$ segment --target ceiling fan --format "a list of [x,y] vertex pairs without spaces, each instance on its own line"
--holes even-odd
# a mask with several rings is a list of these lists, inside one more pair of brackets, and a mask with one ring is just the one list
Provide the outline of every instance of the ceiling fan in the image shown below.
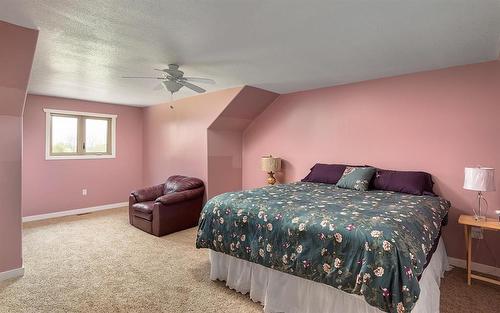
[[191,83],[192,82],[202,83],[209,84],[215,84],[214,80],[206,78],[190,77],[185,77],[183,71],[179,70],[179,65],[175,64],[169,64],[167,69],[154,69],[154,70],[162,72],[162,75],[158,77],[140,76],[126,76],[121,78],[144,79],[154,79],[161,80],[161,84],[158,85],[155,90],[161,89],[163,85],[163,87],[173,94],[178,91],[183,87],[186,87],[196,92],[200,93],[204,93],[206,90],[198,86]]

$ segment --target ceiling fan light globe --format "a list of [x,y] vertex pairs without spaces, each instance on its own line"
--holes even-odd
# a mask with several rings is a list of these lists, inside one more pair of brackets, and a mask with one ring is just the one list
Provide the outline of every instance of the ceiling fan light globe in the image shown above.
[[171,80],[165,80],[167,81],[162,81],[162,83],[169,92],[174,93],[180,90],[183,86],[175,81]]

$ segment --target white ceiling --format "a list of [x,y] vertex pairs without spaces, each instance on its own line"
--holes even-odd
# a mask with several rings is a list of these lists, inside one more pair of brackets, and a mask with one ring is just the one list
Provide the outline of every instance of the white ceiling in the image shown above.
[[[0,0],[0,19],[20,25],[41,29],[29,89],[33,93],[124,104],[147,105],[168,101],[170,97],[165,90],[155,91],[156,81],[125,80],[120,76],[133,75],[154,75],[153,67],[164,67],[169,63],[179,63],[187,75],[214,78],[218,83],[214,86],[203,86],[209,91],[247,84],[280,93],[284,93],[395,75],[496,59],[500,48],[500,0],[380,0],[376,1],[290,0],[175,0],[101,0],[85,1],[49,0]],[[195,93],[184,88],[174,98],[190,96]]]

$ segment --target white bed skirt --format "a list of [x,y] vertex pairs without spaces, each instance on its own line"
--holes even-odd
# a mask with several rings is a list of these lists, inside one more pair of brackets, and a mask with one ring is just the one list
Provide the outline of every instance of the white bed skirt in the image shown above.
[[[274,313],[278,312],[293,313],[381,313],[382,311],[366,303],[363,297],[344,292],[324,284],[308,280],[278,271],[221,253],[210,250],[211,271],[210,279],[225,281],[228,287],[244,294],[249,293],[252,300],[263,304],[265,313]],[[448,260],[443,240],[441,238],[429,264],[422,275],[420,282],[421,291],[419,299],[412,313],[438,313],[440,300],[440,280],[448,266]]]

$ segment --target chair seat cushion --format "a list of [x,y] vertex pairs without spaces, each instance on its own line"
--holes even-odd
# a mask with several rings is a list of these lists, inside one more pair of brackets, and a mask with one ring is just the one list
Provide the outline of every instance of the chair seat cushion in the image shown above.
[[148,214],[152,214],[154,205],[154,201],[147,201],[145,202],[141,202],[133,204],[132,207],[134,210],[135,211],[144,213]]
[[139,218],[140,220],[144,220],[150,222],[151,222],[153,218],[153,214],[151,212],[150,214],[137,211],[134,210],[133,214],[135,218]]

